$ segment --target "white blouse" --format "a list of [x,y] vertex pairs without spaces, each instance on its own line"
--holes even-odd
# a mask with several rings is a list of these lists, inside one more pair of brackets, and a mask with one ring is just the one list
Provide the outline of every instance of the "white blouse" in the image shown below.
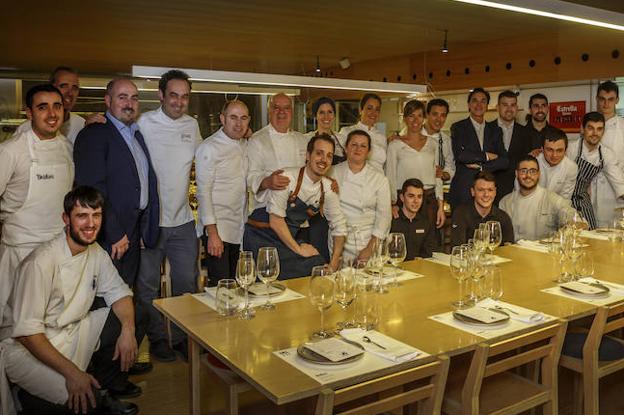
[[343,127],[338,134],[338,137],[343,146],[346,148],[346,142],[348,134],[352,131],[357,130],[362,130],[367,132],[371,137],[371,147],[368,160],[371,166],[383,171],[386,160],[386,155],[388,144],[386,136],[375,127],[370,128],[360,121],[356,124],[348,127]]

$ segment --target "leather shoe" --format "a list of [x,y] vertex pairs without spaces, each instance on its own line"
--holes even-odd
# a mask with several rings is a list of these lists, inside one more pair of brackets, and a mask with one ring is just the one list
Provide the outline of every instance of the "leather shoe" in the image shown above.
[[115,415],[133,415],[138,414],[139,410],[137,405],[133,403],[121,401],[115,397],[111,396],[110,393],[104,393],[102,397],[101,402],[99,406],[100,411],[96,413]]
[[133,398],[138,396],[142,394],[142,389],[137,385],[127,380],[121,385],[114,387],[109,387],[108,394],[113,397],[118,399]]
[[167,340],[163,339],[150,344],[149,349],[150,355],[156,360],[162,362],[171,362],[176,361],[177,357],[174,351],[170,348]]
[[188,340],[186,339],[172,346],[173,350],[179,354],[181,358],[184,362],[188,362]]
[[130,368],[128,372],[129,375],[140,375],[145,374],[153,370],[153,364],[150,362],[135,362]]

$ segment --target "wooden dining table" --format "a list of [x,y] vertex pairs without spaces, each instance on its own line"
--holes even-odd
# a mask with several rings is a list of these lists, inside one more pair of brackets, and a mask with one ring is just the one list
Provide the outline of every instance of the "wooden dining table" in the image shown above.
[[[273,311],[257,310],[255,318],[245,321],[236,316],[222,317],[191,294],[154,300],[155,307],[189,336],[190,413],[200,415],[200,354],[206,350],[273,402],[278,405],[317,395],[323,387],[337,388],[420,364],[418,361],[403,363],[384,370],[330,384],[323,385],[275,355],[274,351],[297,346],[310,340],[311,334],[320,327],[320,312],[306,298],[278,303]],[[449,267],[421,259],[402,263],[402,268],[425,276],[402,282],[400,286],[391,288],[387,294],[377,294],[379,321],[376,330],[434,356],[441,354],[453,356],[469,352],[486,339],[432,320],[430,316],[450,311],[459,294],[457,280],[451,277]],[[504,290],[502,301],[571,321],[594,315],[597,305],[543,292],[542,289],[554,286],[558,267],[553,257],[546,253],[537,252],[512,245],[498,248],[494,254],[512,260],[498,265],[502,271]],[[586,239],[587,249],[593,258],[596,278],[617,283],[624,283],[624,243],[590,239]],[[335,327],[337,322],[345,320],[353,310],[335,305],[324,314],[326,327]],[[307,296],[309,277],[282,281],[287,287]],[[535,326],[527,326],[527,332]]]

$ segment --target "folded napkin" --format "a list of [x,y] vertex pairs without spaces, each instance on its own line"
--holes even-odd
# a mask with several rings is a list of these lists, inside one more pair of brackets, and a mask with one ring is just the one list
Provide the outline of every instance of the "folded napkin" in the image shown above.
[[528,324],[538,323],[544,321],[547,317],[541,312],[537,312],[503,302],[487,298],[489,299],[480,300],[477,305],[483,307],[498,310],[507,313],[512,320],[519,321]]
[[[358,328],[352,329],[344,329],[339,333],[343,338],[357,343],[364,347],[366,351],[396,363],[406,362],[414,359],[423,353],[419,350],[385,335],[374,330],[368,331]],[[366,336],[373,342],[365,342],[364,338]],[[386,347],[384,349],[380,346]]]
[[445,265],[449,266],[450,264],[450,255],[440,252],[432,252],[432,257],[427,259],[427,260]]
[[521,239],[516,242],[517,245],[523,248],[524,248],[535,251],[544,253],[548,253],[548,247],[542,244],[538,241],[534,241]]

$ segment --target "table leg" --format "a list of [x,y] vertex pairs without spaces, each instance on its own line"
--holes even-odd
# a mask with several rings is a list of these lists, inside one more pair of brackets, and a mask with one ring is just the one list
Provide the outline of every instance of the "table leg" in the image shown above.
[[189,357],[189,369],[190,395],[190,415],[201,415],[200,402],[201,397],[200,392],[200,345],[189,336],[189,349],[188,353]]

